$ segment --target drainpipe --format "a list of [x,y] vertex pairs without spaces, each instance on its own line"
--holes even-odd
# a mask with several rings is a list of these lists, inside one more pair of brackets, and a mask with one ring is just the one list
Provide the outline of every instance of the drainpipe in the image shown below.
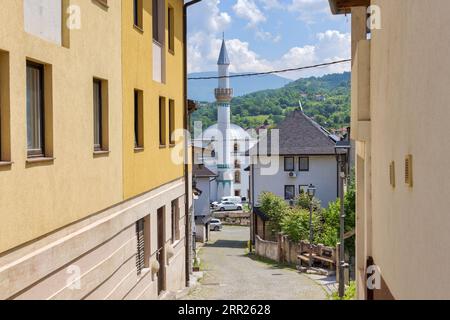
[[[191,219],[189,204],[189,167],[188,140],[186,135],[184,141],[185,147],[185,161],[184,168],[185,190],[185,242],[185,259],[186,287],[188,287],[190,282],[191,248],[190,244],[193,240],[191,237],[192,234]],[[183,9],[183,57],[184,81],[183,85],[184,97],[184,105],[183,128],[187,133],[189,129],[189,114],[188,105],[187,82],[187,9],[191,6],[203,0],[193,0],[184,4]]]

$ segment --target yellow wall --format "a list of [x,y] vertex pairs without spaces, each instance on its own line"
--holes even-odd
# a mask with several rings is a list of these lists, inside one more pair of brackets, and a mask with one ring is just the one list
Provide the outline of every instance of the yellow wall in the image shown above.
[[[0,253],[62,227],[121,201],[123,197],[122,179],[122,140],[121,37],[121,1],[110,1],[108,10],[94,1],[70,0],[71,4],[81,6],[82,29],[70,31],[70,49],[52,44],[24,32],[23,17],[23,1],[9,0],[0,2],[0,50],[9,52],[10,64],[11,154],[12,166],[0,167]],[[26,165],[27,154],[26,123],[26,57],[52,65],[53,79],[53,152],[56,159],[52,162],[30,166]],[[109,142],[111,153],[106,156],[93,158],[93,76],[109,80]]]
[[[153,80],[152,57],[152,1],[144,1],[143,24],[143,32],[133,26],[133,1],[123,1],[122,16],[123,22],[122,35],[123,47],[122,51],[123,71],[123,128],[124,172],[124,197],[129,198],[142,193],[179,178],[183,177],[183,164],[173,164],[170,153],[177,149],[169,146],[160,149],[159,142],[159,97],[166,97],[166,110],[168,110],[169,99],[174,99],[176,112],[175,128],[183,128],[183,122],[183,32],[182,17],[183,5],[182,1],[176,0],[166,1],[166,37],[164,53],[166,58],[166,84],[161,84]],[[144,151],[134,152],[134,89],[143,90],[144,102]],[[167,9],[169,3],[175,10],[175,55],[168,52]],[[166,116],[166,126],[168,131],[169,120]]]

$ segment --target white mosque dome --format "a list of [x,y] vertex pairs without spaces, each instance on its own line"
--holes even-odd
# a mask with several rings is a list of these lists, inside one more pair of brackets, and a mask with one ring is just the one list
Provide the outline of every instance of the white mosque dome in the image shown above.
[[[233,124],[230,124],[230,127],[228,131],[230,139],[232,140],[245,141],[245,140],[250,141],[254,140],[250,134],[241,127],[237,125]],[[197,139],[200,139],[204,141],[217,141],[221,134],[219,129],[218,128],[218,124],[214,124],[208,128],[204,131],[201,137],[197,137]]]

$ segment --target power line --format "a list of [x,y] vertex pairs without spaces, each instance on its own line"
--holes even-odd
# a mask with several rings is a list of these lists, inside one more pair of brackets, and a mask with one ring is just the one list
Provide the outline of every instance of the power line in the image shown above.
[[187,79],[190,80],[206,80],[219,79],[230,78],[247,77],[273,74],[290,72],[316,68],[339,64],[344,63],[351,62],[351,59],[344,59],[346,60],[341,60],[325,63],[313,65],[294,68],[284,69],[280,70],[276,70],[264,72],[253,73],[237,74],[226,76],[221,76],[201,77],[192,77]]

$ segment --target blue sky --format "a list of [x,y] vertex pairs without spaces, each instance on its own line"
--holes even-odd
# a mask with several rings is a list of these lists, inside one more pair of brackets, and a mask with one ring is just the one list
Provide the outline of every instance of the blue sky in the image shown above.
[[[227,40],[227,44],[232,62],[231,71],[236,72],[256,72],[295,67],[350,58],[350,22],[349,17],[332,15],[329,9],[328,0],[204,0],[189,9],[188,51],[189,59],[189,72],[214,71],[223,32]],[[293,79],[307,76],[338,72],[349,71],[349,63],[310,71],[288,73],[281,75]]]

